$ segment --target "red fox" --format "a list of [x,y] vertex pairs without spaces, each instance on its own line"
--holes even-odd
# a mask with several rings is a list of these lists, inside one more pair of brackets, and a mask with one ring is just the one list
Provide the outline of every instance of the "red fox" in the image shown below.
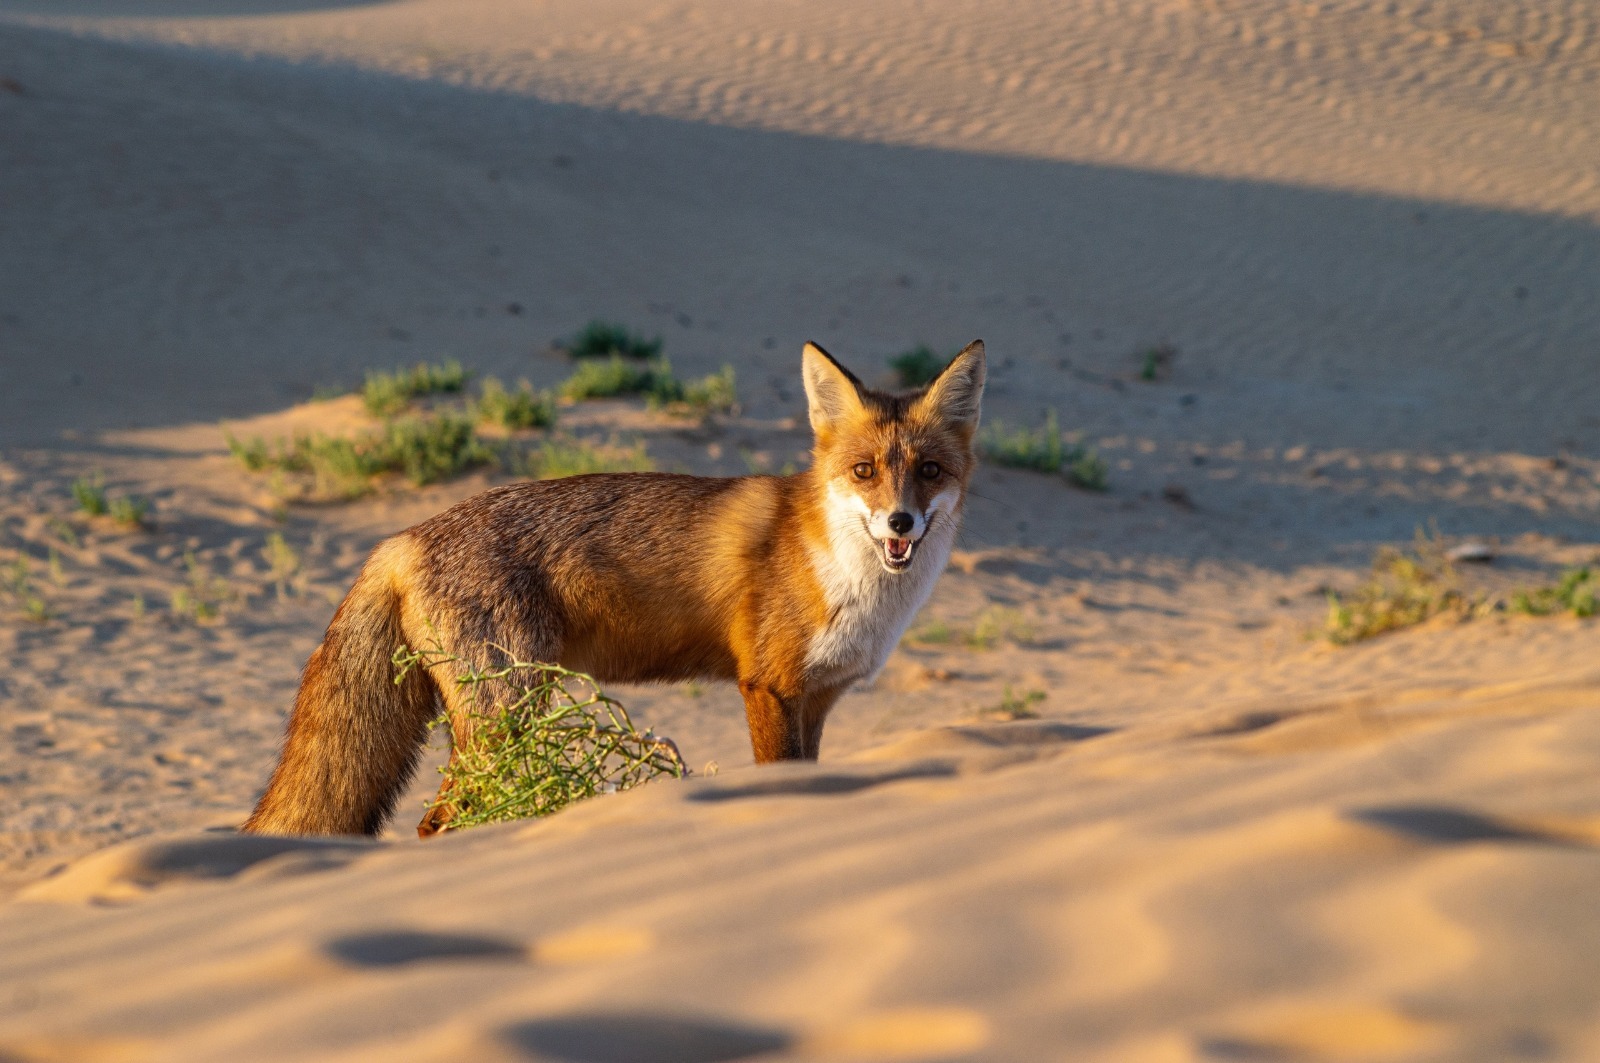
[[[374,834],[381,830],[417,764],[430,722],[444,706],[460,749],[473,704],[447,674],[416,670],[394,683],[390,656],[398,646],[437,642],[451,652],[476,660],[492,644],[528,660],[556,663],[609,683],[733,679],[742,693],[756,762],[817,758],[825,717],[849,684],[877,674],[949,560],[975,464],[974,444],[986,374],[984,345],[974,340],[924,390],[896,395],[871,389],[814,343],[803,348],[803,375],[814,439],[813,466],[795,475],[716,478],[657,473],[595,474],[494,487],[386,540],[373,551],[305,667],[279,761],[244,831],[281,834]],[[440,802],[417,828],[424,836],[448,826],[447,802]]]

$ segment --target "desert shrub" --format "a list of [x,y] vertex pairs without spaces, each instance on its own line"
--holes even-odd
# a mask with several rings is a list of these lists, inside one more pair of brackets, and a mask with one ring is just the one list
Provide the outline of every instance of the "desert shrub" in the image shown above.
[[950,643],[958,636],[948,623],[940,619],[933,619],[908,631],[904,637],[905,641],[935,645],[942,645]]
[[274,531],[267,536],[262,551],[263,557],[269,567],[268,578],[273,582],[279,599],[287,597],[291,591],[293,583],[301,568],[301,560],[299,555],[287,541],[281,532]]
[[312,482],[310,494],[317,498],[357,498],[370,491],[373,479],[386,469],[374,437],[360,439],[319,434],[309,436],[298,436],[280,455],[274,466],[285,471],[308,473]]
[[1433,617],[1447,614],[1464,618],[1494,606],[1483,597],[1469,597],[1460,590],[1457,572],[1439,539],[1419,532],[1410,552],[1386,546],[1377,551],[1369,580],[1348,596],[1328,591],[1328,611],[1322,631],[1327,639],[1337,645],[1345,645],[1421,623]]
[[583,359],[617,357],[639,360],[655,359],[659,354],[664,344],[660,336],[647,340],[620,324],[594,319],[574,336],[560,344],[572,358]]
[[895,373],[902,387],[920,387],[932,382],[951,359],[938,356],[929,346],[919,345],[889,359],[888,364]]
[[1108,486],[1108,470],[1105,462],[1091,447],[1063,436],[1054,410],[1049,410],[1043,424],[1035,428],[1009,427],[1002,422],[995,422],[980,433],[980,450],[985,458],[1003,466],[1048,473],[1063,473],[1070,483],[1089,490],[1104,491]]
[[38,591],[33,582],[30,561],[25,555],[19,555],[0,575],[0,586],[15,602],[26,618],[38,623],[44,623],[52,618],[53,612],[45,599]]
[[668,360],[631,361],[613,353],[608,359],[584,361],[559,388],[561,397],[575,401],[633,395],[644,396],[652,408],[683,416],[704,418],[714,413],[732,412],[738,406],[734,370],[728,365],[717,373],[686,383],[675,378]]
[[648,393],[649,406],[679,416],[691,417],[703,420],[713,414],[734,412],[738,407],[734,368],[725,365],[719,372],[691,382],[679,383],[669,374]]
[[234,592],[226,580],[213,574],[192,551],[185,554],[186,579],[184,585],[172,591],[170,602],[173,614],[201,623],[217,619],[223,606],[233,600]]
[[369,493],[375,478],[386,473],[400,473],[419,486],[447,479],[468,469],[495,461],[495,452],[476,435],[472,419],[460,415],[444,414],[387,421],[380,431],[354,437],[319,434],[279,441],[275,448],[258,437],[242,442],[228,435],[228,448],[245,467],[253,471],[277,470],[305,475],[310,481],[309,496],[324,499],[351,499]]
[[458,362],[452,359],[440,364],[419,363],[410,369],[401,368],[390,372],[373,371],[368,373],[362,391],[363,403],[372,416],[391,417],[403,412],[414,398],[428,394],[461,392],[465,386],[468,374]]
[[980,710],[976,716],[981,720],[989,720],[1001,722],[1010,722],[1038,718],[1039,714],[1032,706],[1043,702],[1047,696],[1045,691],[1035,689],[1027,690],[1021,693],[1014,693],[1012,686],[1008,683],[1004,687],[1002,698],[998,705],[990,706]]
[[487,377],[482,383],[478,397],[470,408],[476,422],[494,424],[512,430],[552,427],[557,417],[555,398],[548,392],[536,391],[528,380],[521,381],[515,390],[508,390],[496,377]]
[[401,472],[413,483],[420,486],[452,478],[469,468],[491,462],[494,454],[476,435],[472,421],[466,417],[446,415],[436,417],[401,420],[390,423],[372,454],[381,467]]
[[969,647],[975,649],[992,649],[1004,640],[1022,645],[1034,641],[1034,628],[1018,610],[993,605],[985,608],[976,617],[972,628],[964,640]]
[[140,528],[145,525],[149,510],[149,501],[131,496],[124,496],[109,500],[108,514],[115,522],[128,528]]
[[97,473],[90,477],[80,477],[71,484],[71,491],[79,512],[88,517],[108,516],[117,523],[130,528],[138,528],[143,526],[149,510],[148,501],[129,496],[110,498],[104,486],[102,476]]
[[1106,491],[1109,487],[1109,476],[1107,463],[1091,448],[1075,444],[1070,453],[1065,469],[1065,475],[1069,483],[1081,488],[1094,491]]
[[[454,683],[471,691],[474,704],[468,739],[453,750],[440,795],[433,806],[447,813],[449,829],[547,815],[597,794],[627,790],[661,776],[681,778],[688,772],[674,743],[636,728],[621,704],[604,693],[592,677],[549,664],[516,660],[497,668],[482,668],[435,645],[418,651],[402,645],[393,655],[397,683],[414,667],[454,669]],[[485,684],[509,684],[510,701],[490,703]],[[434,725],[448,728],[451,722],[443,716]]]
[[224,428],[224,439],[231,454],[247,471],[258,472],[264,471],[274,466],[274,459],[267,443],[262,437],[256,436],[246,440],[240,440]]
[[973,650],[991,650],[1003,642],[1025,645],[1033,641],[1035,636],[1034,628],[1019,610],[997,605],[990,605],[981,610],[967,627],[953,627],[944,620],[934,619],[910,631],[905,637],[912,642],[933,645],[961,645]]
[[108,499],[102,478],[97,474],[92,477],[80,477],[71,484],[71,491],[79,512],[87,516],[100,516],[108,513]]
[[574,439],[550,439],[523,455],[518,472],[533,479],[552,479],[588,473],[653,471],[654,465],[642,443],[626,445],[615,442],[600,446]]
[[572,375],[560,385],[560,396],[577,401],[631,395],[645,395],[660,401],[675,401],[680,397],[682,386],[673,376],[668,362],[664,360],[632,362],[613,354],[608,360],[583,362]]
[[1328,613],[1320,633],[1330,641],[1341,646],[1418,624],[1440,615],[1466,620],[1507,612],[1535,616],[1570,615],[1581,618],[1600,614],[1600,579],[1588,566],[1569,569],[1553,584],[1514,591],[1508,598],[1464,591],[1442,538],[1419,531],[1411,551],[1385,547],[1377,550],[1370,579],[1350,595],[1328,592]]
[[1165,379],[1170,375],[1172,364],[1178,353],[1175,347],[1167,343],[1161,343],[1142,352],[1139,379],[1148,382],[1154,382]]
[[1051,410],[1046,416],[1044,424],[1037,428],[1011,427],[997,420],[984,429],[980,436],[980,449],[985,458],[1003,466],[1052,473],[1060,471],[1065,461],[1067,449],[1059,428],[1055,412]]
[[1600,609],[1600,580],[1590,568],[1586,566],[1567,570],[1555,585],[1515,592],[1510,599],[1510,607],[1513,611],[1527,615],[1544,616],[1566,613],[1579,618],[1595,616]]

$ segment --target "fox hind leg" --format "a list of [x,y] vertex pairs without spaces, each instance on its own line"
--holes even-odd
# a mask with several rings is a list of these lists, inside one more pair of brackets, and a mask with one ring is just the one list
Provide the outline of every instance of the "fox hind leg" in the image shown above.
[[[416,828],[419,837],[429,837],[447,830],[460,811],[459,805],[452,797],[463,761],[462,752],[470,748],[475,739],[480,721],[513,704],[524,695],[525,688],[540,681],[536,673],[518,670],[503,678],[480,678],[474,682],[463,683],[464,666],[457,663],[435,665],[431,671],[439,689],[449,727],[451,750],[439,789]],[[502,667],[509,662],[499,650],[489,649],[470,658],[480,671]],[[555,659],[554,647],[541,638],[540,652],[519,654],[519,659],[534,662],[549,662]],[[472,640],[452,639],[455,645],[487,646],[495,641],[480,631]],[[474,659],[485,652],[490,656],[485,660]]]

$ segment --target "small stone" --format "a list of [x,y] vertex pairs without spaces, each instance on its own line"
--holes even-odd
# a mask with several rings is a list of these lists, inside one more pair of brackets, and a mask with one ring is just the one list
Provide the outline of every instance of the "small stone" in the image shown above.
[[1495,560],[1496,553],[1493,547],[1486,543],[1478,541],[1468,541],[1456,545],[1446,550],[1446,558],[1453,563],[1468,563],[1487,564]]

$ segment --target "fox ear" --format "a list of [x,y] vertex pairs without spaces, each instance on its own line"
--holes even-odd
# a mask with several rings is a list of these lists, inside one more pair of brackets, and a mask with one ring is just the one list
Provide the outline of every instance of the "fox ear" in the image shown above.
[[925,415],[956,424],[970,431],[975,430],[979,421],[981,401],[986,379],[986,355],[982,340],[974,340],[959,353],[929,386],[917,403],[917,410]]
[[814,432],[820,435],[830,430],[849,417],[863,412],[864,405],[860,396],[861,382],[818,345],[808,341],[803,350],[803,379],[808,400],[810,421]]

